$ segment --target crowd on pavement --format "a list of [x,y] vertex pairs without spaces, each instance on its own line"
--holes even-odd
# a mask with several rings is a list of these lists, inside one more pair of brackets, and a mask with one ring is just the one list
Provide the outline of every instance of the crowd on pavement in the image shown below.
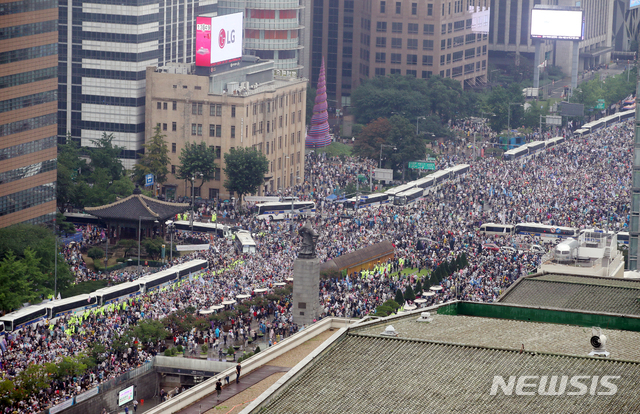
[[[375,269],[322,280],[319,287],[320,318],[331,316],[362,317],[374,311],[377,306],[394,297],[397,289],[405,290],[420,280],[425,288],[435,282],[421,271],[433,269],[465,252],[469,265],[446,276],[439,284],[442,289],[428,299],[427,305],[457,299],[476,301],[493,301],[515,280],[534,271],[540,262],[540,254],[527,251],[506,252],[484,249],[483,245],[490,242],[499,246],[538,242],[523,236],[487,236],[477,232],[481,225],[489,222],[506,223],[533,222],[581,228],[594,227],[623,231],[628,225],[633,133],[633,120],[581,137],[571,137],[566,144],[551,148],[527,159],[507,162],[492,157],[472,162],[460,155],[441,156],[437,167],[445,168],[462,163],[471,163],[470,171],[456,180],[445,182],[423,198],[406,206],[386,205],[354,211],[325,199],[355,181],[359,173],[368,175],[377,162],[351,157],[340,159],[312,153],[306,156],[305,182],[284,193],[317,202],[318,214],[310,219],[319,236],[315,254],[323,262],[385,240],[392,241],[396,256],[384,263],[377,263]],[[200,237],[211,244],[209,249],[174,258],[172,265],[196,258],[207,259],[210,268],[200,276],[177,287],[146,294],[126,303],[78,316],[67,316],[9,334],[0,340],[0,373],[4,379],[11,379],[31,364],[42,364],[86,352],[90,344],[98,342],[105,345],[104,360],[82,375],[54,381],[36,395],[6,408],[5,413],[38,412],[139,366],[163,349],[164,343],[152,343],[139,350],[136,343],[114,346],[119,336],[143,319],[163,319],[177,311],[189,308],[201,310],[244,293],[255,296],[257,287],[273,290],[275,284],[291,278],[300,240],[296,230],[303,222],[260,221],[250,214],[244,214],[227,204],[225,209],[237,225],[254,233],[257,249],[254,255],[237,253],[228,239],[178,234],[176,242],[187,237]],[[273,342],[302,328],[294,325],[290,310],[291,299],[251,308],[233,321],[231,331],[212,321],[210,327],[184,335],[174,335],[174,342],[191,349],[204,340],[219,352],[226,344],[261,333]],[[88,269],[81,256],[85,241],[64,247],[63,253],[78,281],[104,277]],[[109,273],[108,278],[114,283],[134,279],[139,275],[121,270]],[[99,229],[90,229],[88,238],[94,238]]]

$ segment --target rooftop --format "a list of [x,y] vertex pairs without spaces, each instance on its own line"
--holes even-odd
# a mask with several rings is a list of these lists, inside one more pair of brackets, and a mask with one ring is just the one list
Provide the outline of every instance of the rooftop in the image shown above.
[[554,274],[532,275],[520,279],[502,295],[498,302],[525,305],[612,313],[630,315],[640,315],[640,280],[620,279],[584,276],[574,276]]
[[172,217],[176,214],[183,212],[190,208],[190,205],[185,203],[177,203],[162,201],[139,194],[134,193],[128,197],[106,205],[95,207],[88,207],[84,209],[91,214],[102,219],[121,220],[140,220],[146,222],[157,220],[161,222]]

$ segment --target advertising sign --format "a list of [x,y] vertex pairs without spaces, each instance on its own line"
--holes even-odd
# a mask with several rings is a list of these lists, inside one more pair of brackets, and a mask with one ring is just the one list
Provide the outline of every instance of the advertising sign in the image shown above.
[[435,163],[433,162],[417,161],[413,162],[409,162],[408,164],[408,168],[410,169],[431,170],[435,170]]
[[631,9],[640,6],[640,0],[630,0],[629,5],[629,9]]
[[126,404],[134,399],[134,385],[132,385],[120,391],[118,395],[118,405],[121,406]]
[[532,8],[531,31],[531,38],[562,40],[583,40],[583,10],[544,9]]
[[243,12],[214,17],[200,16],[196,18],[196,66],[212,66],[235,61],[240,60],[242,53],[243,29]]

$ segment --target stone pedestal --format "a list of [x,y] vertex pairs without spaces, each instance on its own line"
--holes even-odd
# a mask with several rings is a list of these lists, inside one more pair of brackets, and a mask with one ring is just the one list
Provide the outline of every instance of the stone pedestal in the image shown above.
[[314,319],[317,319],[320,313],[319,306],[319,260],[316,258],[310,259],[298,258],[294,263],[293,300],[293,306],[292,311],[293,317],[293,321],[299,326],[312,324]]

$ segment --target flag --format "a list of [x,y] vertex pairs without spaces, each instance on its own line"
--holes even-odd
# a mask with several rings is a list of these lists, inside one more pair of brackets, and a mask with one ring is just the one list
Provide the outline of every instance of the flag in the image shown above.
[[193,277],[191,271],[189,274],[189,282],[192,282],[193,281]]
[[57,298],[57,300],[61,300],[61,294],[59,291]]

